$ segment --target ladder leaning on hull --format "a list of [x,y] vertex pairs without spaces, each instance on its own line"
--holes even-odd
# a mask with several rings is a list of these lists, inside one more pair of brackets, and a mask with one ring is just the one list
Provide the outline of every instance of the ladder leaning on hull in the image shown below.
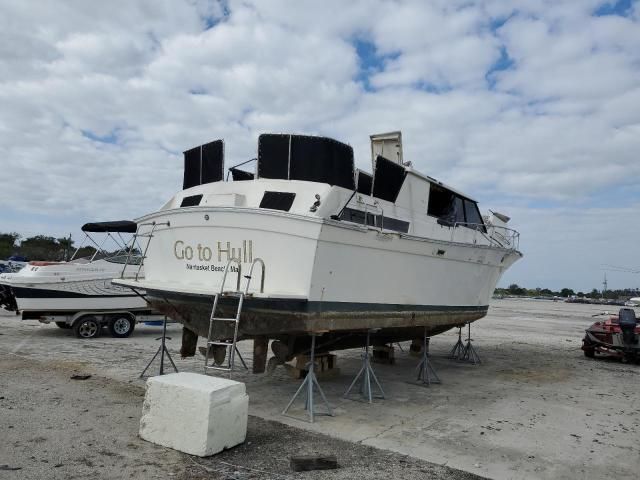
[[[231,258],[226,265],[219,293],[215,294],[212,310],[210,316],[209,327],[206,347],[204,368],[206,374],[209,370],[224,371],[231,372],[234,368],[235,355],[237,354],[246,370],[248,369],[237,347],[237,342],[240,320],[245,296],[249,295],[249,290],[254,268],[257,262],[261,264],[261,276],[260,293],[264,293],[265,265],[262,259],[256,258],[251,265],[249,275],[245,276],[247,280],[244,292],[241,289],[241,272],[242,268],[240,260],[236,258]],[[237,305],[235,317],[217,317],[216,312],[218,307],[218,303],[221,298],[237,298]],[[228,324],[233,323],[233,335],[232,340],[219,339],[213,340],[214,323]],[[212,347],[225,347],[225,360],[220,364],[209,364],[209,349]],[[237,278],[235,291],[224,291],[227,275],[232,264],[237,264]]]

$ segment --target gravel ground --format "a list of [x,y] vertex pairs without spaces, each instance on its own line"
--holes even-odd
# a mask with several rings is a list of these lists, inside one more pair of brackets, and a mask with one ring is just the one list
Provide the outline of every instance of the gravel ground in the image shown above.
[[[244,444],[210,458],[193,457],[143,441],[137,435],[144,390],[141,386],[93,375],[85,380],[72,380],[71,376],[87,374],[82,364],[57,361],[39,361],[14,354],[0,354],[0,428],[3,438],[0,444],[0,479],[77,479],[90,478],[95,480],[131,478],[140,479],[168,478],[183,479],[258,479],[281,478],[328,479],[378,478],[429,479],[476,479],[480,477],[399,454],[341,440],[250,416],[247,439]],[[290,455],[335,454],[341,468],[331,471],[292,473],[289,467]]]
[[[412,384],[418,359],[397,348],[395,365],[373,365],[387,397],[368,405],[342,397],[360,367],[360,348],[337,352],[340,374],[319,379],[336,416],[322,417],[312,424],[280,414],[300,383],[279,366],[271,375],[254,375],[238,369],[232,377],[248,386],[250,416],[248,444],[207,460],[196,459],[203,467],[175,452],[155,447],[136,439],[144,382],[137,377],[158,347],[161,327],[140,325],[129,339],[115,339],[106,335],[90,341],[75,339],[71,331],[23,320],[0,310],[0,397],[0,433],[8,432],[9,443],[0,441],[0,465],[21,466],[23,471],[0,471],[1,478],[61,478],[93,472],[82,468],[83,457],[104,468],[102,477],[169,478],[170,472],[194,478],[247,476],[250,470],[232,470],[221,461],[276,473],[288,472],[288,458],[299,448],[335,448],[338,453],[343,479],[355,476],[399,476],[426,475],[419,470],[435,463],[494,479],[637,479],[640,466],[640,366],[605,358],[587,359],[579,348],[584,331],[594,320],[591,316],[607,307],[544,301],[507,299],[493,301],[488,316],[472,326],[472,335],[483,364],[476,366],[445,358],[458,337],[455,329],[431,339],[432,362],[443,383],[425,389]],[[202,373],[203,357],[179,359],[181,325],[168,326],[168,346],[180,371]],[[85,457],[97,448],[124,456],[98,460]],[[16,431],[4,427],[11,415],[21,414],[24,420],[12,419],[10,425],[40,425]],[[74,370],[94,375],[91,380],[77,382],[68,380]],[[250,364],[251,342],[239,342],[239,347]],[[290,412],[294,417],[303,418],[302,402],[296,402]],[[76,465],[57,477],[58,463]],[[293,430],[306,440],[282,441]],[[41,457],[49,462],[26,476],[27,467],[35,469]],[[360,463],[370,468],[363,473],[348,473]],[[274,442],[259,443],[262,433],[273,435]],[[100,391],[82,387],[99,381]],[[29,406],[17,413],[4,407]],[[368,447],[379,449],[377,455],[368,455]],[[49,442],[28,442],[41,436]],[[95,439],[89,428],[101,433]],[[374,466],[383,457],[382,469]],[[302,478],[327,475],[311,473]],[[149,371],[158,373],[157,363]],[[135,453],[135,461],[126,460]]]

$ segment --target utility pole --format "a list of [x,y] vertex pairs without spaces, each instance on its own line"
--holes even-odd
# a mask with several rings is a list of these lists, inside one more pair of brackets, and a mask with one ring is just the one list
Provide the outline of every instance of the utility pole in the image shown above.
[[605,293],[607,289],[608,284],[607,281],[606,273],[605,271],[604,276],[603,285],[602,298],[605,299]]

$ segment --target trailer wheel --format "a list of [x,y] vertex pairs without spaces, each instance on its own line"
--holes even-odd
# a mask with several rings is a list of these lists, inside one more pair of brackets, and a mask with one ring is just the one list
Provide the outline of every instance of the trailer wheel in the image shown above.
[[112,337],[119,338],[125,338],[131,335],[134,330],[135,326],[135,320],[131,315],[121,314],[113,317],[109,320],[108,327],[110,333]]
[[71,329],[72,327],[68,323],[64,322],[55,322],[56,326],[62,329]]
[[90,338],[95,338],[99,336],[101,329],[100,323],[95,317],[91,316],[85,316],[80,318],[74,323],[73,328],[76,337],[81,338],[89,339]]

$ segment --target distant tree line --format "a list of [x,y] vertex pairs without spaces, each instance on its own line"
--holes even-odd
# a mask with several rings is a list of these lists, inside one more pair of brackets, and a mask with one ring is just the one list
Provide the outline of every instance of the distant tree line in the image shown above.
[[[11,233],[0,233],[0,259],[7,259],[12,256],[19,256],[27,258],[29,260],[60,261],[69,260],[75,251],[74,241],[70,238],[58,238],[42,235],[38,235],[21,239],[21,235],[12,231]],[[84,246],[76,253],[76,258],[91,256],[96,252],[96,249],[90,246]]]
[[521,287],[516,284],[512,284],[507,288],[495,288],[495,295],[505,295],[533,297],[552,297],[556,296],[565,298],[570,297],[580,297],[596,299],[602,299],[602,298],[614,300],[622,298],[626,298],[640,296],[640,290],[634,289],[607,290],[603,292],[595,288],[586,293],[581,291],[576,292],[570,288],[563,288],[559,291],[555,291],[545,288],[539,288],[529,289]]

